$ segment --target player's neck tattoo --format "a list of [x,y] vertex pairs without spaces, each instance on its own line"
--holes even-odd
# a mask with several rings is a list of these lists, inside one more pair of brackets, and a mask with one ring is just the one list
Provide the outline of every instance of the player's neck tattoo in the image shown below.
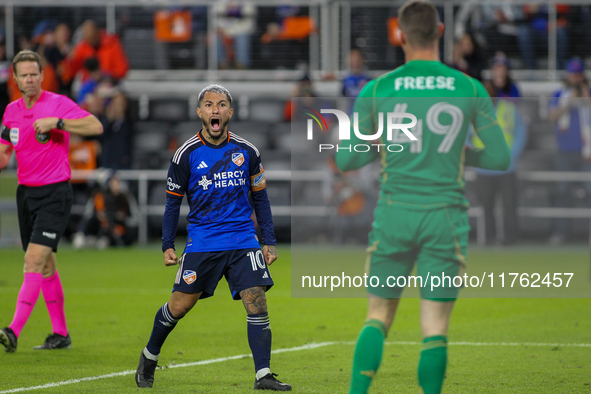
[[214,145],[218,145],[220,144],[227,139],[228,135],[227,134],[227,129],[223,129],[225,130],[218,136],[213,136],[208,129],[204,127],[202,134],[206,141]]

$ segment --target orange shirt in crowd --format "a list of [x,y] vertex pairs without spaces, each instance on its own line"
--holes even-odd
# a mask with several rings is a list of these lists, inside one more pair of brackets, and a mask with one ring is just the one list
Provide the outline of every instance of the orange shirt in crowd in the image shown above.
[[106,74],[118,79],[124,78],[129,68],[128,60],[119,39],[116,35],[109,35],[105,32],[101,31],[100,45],[96,48],[83,39],[74,49],[72,57],[67,60],[67,71],[64,79],[71,81],[79,71],[83,71],[82,80],[84,81],[88,78],[89,74],[84,68],[84,61],[90,57],[94,57],[98,58],[101,71]]
[[[97,157],[99,152],[100,146],[98,142],[94,140],[87,141],[71,142],[70,146],[69,155],[70,166],[72,170],[95,170],[97,167]],[[72,183],[83,183],[88,181],[85,179],[77,179],[69,181]]]

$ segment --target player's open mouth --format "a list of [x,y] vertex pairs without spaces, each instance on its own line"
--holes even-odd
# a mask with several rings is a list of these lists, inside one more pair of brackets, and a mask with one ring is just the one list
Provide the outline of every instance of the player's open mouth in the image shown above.
[[210,120],[211,127],[212,131],[218,131],[220,130],[220,126],[221,124],[220,119],[216,118],[214,118]]

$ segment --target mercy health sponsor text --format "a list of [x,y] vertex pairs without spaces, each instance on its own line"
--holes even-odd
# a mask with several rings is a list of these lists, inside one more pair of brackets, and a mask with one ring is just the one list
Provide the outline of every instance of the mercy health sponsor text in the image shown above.
[[477,276],[462,275],[450,276],[443,273],[431,274],[430,272],[424,277],[418,275],[400,276],[390,276],[383,278],[376,276],[362,275],[350,276],[342,272],[340,276],[330,275],[302,276],[302,288],[330,288],[331,290],[345,288],[395,287],[402,288],[406,287],[423,288],[428,288],[432,291],[439,288],[463,287],[468,288],[493,288],[497,287],[506,288],[520,287],[524,288],[557,287],[568,287],[575,273],[504,273],[496,274],[492,272],[488,274],[484,272],[481,277]]

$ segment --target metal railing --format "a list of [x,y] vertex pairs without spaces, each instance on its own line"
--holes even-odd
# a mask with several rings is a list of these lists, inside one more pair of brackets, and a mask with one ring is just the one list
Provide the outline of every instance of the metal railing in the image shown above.
[[[138,182],[138,193],[137,198],[139,214],[138,222],[139,230],[139,243],[145,245],[148,241],[148,216],[162,216],[164,212],[164,205],[151,205],[148,200],[149,190],[149,183],[157,181],[162,182],[166,179],[167,170],[124,170],[117,172],[121,179]],[[591,208],[528,207],[518,207],[518,213],[519,217],[540,218],[591,218]],[[518,181],[537,182],[554,182],[561,181],[584,182],[591,182],[591,173],[583,172],[532,171],[517,171],[517,177]],[[285,206],[272,205],[271,209],[274,216],[308,217],[332,217],[338,215],[336,208],[328,206],[318,205],[314,206],[308,205]],[[271,170],[266,172],[267,179],[272,183],[279,182],[286,182],[291,186],[291,182],[322,182],[326,180],[326,174],[322,171],[275,171]],[[485,241],[485,222],[483,209],[477,205],[471,207],[468,212],[469,216],[476,219],[476,229],[477,243],[483,245]],[[93,171],[73,171],[72,179],[85,180],[98,179],[98,173]],[[14,198],[7,200],[0,200],[0,211],[16,212],[16,204]],[[475,172],[468,171],[465,178],[467,182],[475,181]],[[84,205],[74,205],[73,212],[81,214],[84,210]],[[2,173],[3,178],[16,176],[15,172],[6,170]],[[181,215],[188,215],[189,207],[184,203],[181,209]]]
[[[319,29],[309,36],[309,55],[307,61],[310,71],[326,74],[334,73],[338,76],[348,65],[348,58],[351,47],[359,44],[351,41],[355,31],[351,20],[357,10],[382,8],[393,11],[405,1],[371,0],[367,1],[353,0],[294,0],[288,4],[308,8],[310,17],[316,21]],[[15,9],[22,7],[73,7],[77,8],[104,7],[105,28],[110,33],[118,33],[118,11],[126,7],[151,7],[155,9],[172,7],[168,0],[109,0],[87,0],[83,2],[75,0],[0,0],[0,6],[3,6],[7,58],[11,59],[17,50],[14,44],[18,41],[15,35]],[[434,0],[442,15],[442,21],[447,25],[443,38],[443,49],[442,58],[449,63],[452,59],[455,29],[459,11],[467,7],[482,7],[488,5],[499,5],[499,3],[491,0]],[[547,0],[536,4],[548,6],[547,66],[544,73],[535,76],[556,80],[560,75],[557,69],[557,3],[573,6],[589,6],[587,0]],[[174,7],[186,7],[202,6],[208,9],[206,33],[212,38],[216,33],[216,19],[211,0],[175,0]],[[198,74],[209,80],[224,79],[229,73],[218,69],[216,45],[209,45],[207,49],[208,60],[206,74]],[[240,74],[242,79],[260,78],[260,74],[252,73],[248,70],[231,70],[231,74]],[[251,0],[256,7],[273,7],[279,5],[275,0]],[[525,0],[513,0],[508,5],[521,6],[532,2]],[[383,26],[383,35],[386,35],[387,27]],[[370,24],[361,28],[371,28]],[[163,78],[169,78],[166,73]],[[143,77],[138,73],[137,78]]]

